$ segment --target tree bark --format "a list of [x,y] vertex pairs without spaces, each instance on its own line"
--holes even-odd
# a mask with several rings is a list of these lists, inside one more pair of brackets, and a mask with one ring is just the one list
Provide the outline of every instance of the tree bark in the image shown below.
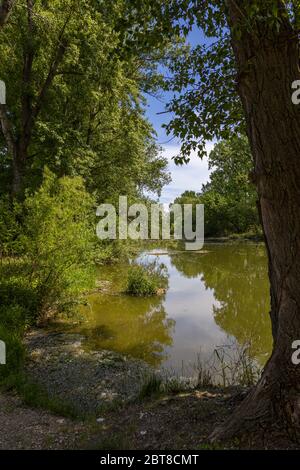
[[[283,10],[280,11],[280,28],[261,22],[251,23],[251,28],[243,28],[243,1],[237,2],[228,0],[229,25],[231,29],[232,43],[238,71],[238,89],[246,116],[247,130],[254,161],[254,175],[259,197],[259,204],[268,256],[271,297],[271,316],[273,339],[273,352],[262,374],[260,381],[227,422],[213,433],[211,437],[213,441],[228,439],[252,431],[257,428],[278,421],[289,434],[297,437],[300,426],[300,366],[294,365],[291,360],[293,341],[300,338],[300,109],[291,102],[291,83],[300,78],[299,65],[299,44],[298,37]],[[236,26],[240,28],[241,34],[237,40]]]
[[4,0],[0,3],[2,3],[0,7],[0,27],[5,26],[3,25],[7,22],[10,15],[15,2],[15,0]]

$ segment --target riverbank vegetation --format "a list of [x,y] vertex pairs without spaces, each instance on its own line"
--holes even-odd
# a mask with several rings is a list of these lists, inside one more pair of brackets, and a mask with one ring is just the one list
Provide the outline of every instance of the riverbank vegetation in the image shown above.
[[160,292],[164,292],[165,288],[167,284],[167,273],[166,269],[163,264],[159,264],[155,262],[153,262],[146,265],[146,266],[137,264],[133,265],[129,268],[126,290],[125,292],[130,295],[139,296],[151,296],[156,295]]
[[[82,293],[93,286],[95,274],[93,264],[93,259],[95,255],[96,241],[94,230],[93,200],[85,190],[82,179],[66,177],[58,178],[48,170],[45,170],[43,182],[40,188],[32,195],[28,194],[22,202],[12,203],[12,211],[2,214],[2,219],[6,241],[5,248],[7,256],[1,258],[0,268],[1,274],[1,316],[2,338],[6,339],[8,355],[6,366],[2,367],[0,373],[7,375],[8,371],[17,372],[22,349],[21,344],[17,345],[28,326],[40,325],[59,312],[70,312],[76,305]],[[19,226],[12,238],[6,235],[10,227],[3,218],[8,215],[12,227]]]
[[[205,237],[211,238],[231,236],[231,238],[244,236],[246,238],[262,238],[262,231],[257,208],[257,193],[251,180],[252,158],[247,138],[243,136],[234,136],[217,144],[208,156],[208,161],[211,172],[209,182],[203,186],[201,192],[187,191],[173,201],[177,204],[204,204],[205,210]],[[194,208],[193,215],[193,230],[196,226],[196,212]]]

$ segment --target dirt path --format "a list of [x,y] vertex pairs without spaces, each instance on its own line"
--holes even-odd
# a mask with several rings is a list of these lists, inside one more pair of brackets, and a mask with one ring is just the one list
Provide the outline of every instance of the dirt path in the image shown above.
[[19,397],[0,394],[0,449],[73,449],[77,448],[98,449],[190,449],[198,448],[205,442],[214,425],[231,411],[232,404],[229,397],[219,393],[199,392],[192,392],[169,397],[161,397],[156,399],[134,404],[105,413],[94,422],[80,422],[60,417],[39,409],[33,409],[23,404]]
[[0,394],[0,450],[31,449],[63,449],[76,448],[79,444],[84,427],[83,423],[78,423],[65,418],[58,417],[39,409],[33,409],[26,407],[18,397],[14,396]]
[[162,396],[152,399],[123,406],[112,411],[108,411],[97,418],[83,422],[60,417],[43,410],[31,408],[23,404],[21,399],[15,396],[0,394],[0,449],[112,449],[197,449],[207,442],[207,438],[216,424],[226,418],[236,403],[236,394],[213,391],[195,391],[168,396]]
[[[139,403],[127,405],[120,409],[104,413],[100,418],[85,422],[73,421],[69,419],[56,416],[46,411],[25,406],[19,398],[0,394],[0,449],[80,449],[113,450],[149,449],[156,450],[199,450],[212,448],[208,441],[208,437],[214,428],[230,415],[242,398],[242,395],[233,391],[226,393],[219,391],[195,391],[171,396],[165,396]],[[282,429],[268,429],[254,436],[245,437],[242,441],[236,440],[216,448],[280,449],[296,449],[300,446],[292,442],[282,435]]]

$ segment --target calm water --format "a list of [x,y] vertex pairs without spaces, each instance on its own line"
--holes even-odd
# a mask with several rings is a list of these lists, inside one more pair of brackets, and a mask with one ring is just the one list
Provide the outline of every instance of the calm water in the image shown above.
[[[265,251],[262,245],[249,244],[215,245],[209,244],[203,254],[190,252],[162,254],[158,255],[143,253],[138,260],[144,263],[157,259],[167,267],[169,276],[168,289],[164,295],[151,298],[137,298],[119,294],[104,293],[92,295],[89,299],[89,305],[84,308],[84,315],[87,320],[83,329],[88,336],[87,346],[91,348],[104,348],[114,350],[140,358],[157,367],[180,371],[183,365],[194,364],[200,351],[202,357],[209,357],[215,348],[235,341],[242,345],[250,341],[251,345],[251,355],[263,365],[271,350],[272,339],[269,315],[269,290]],[[127,266],[103,267],[99,275],[100,280],[109,281],[121,291],[126,281]]]

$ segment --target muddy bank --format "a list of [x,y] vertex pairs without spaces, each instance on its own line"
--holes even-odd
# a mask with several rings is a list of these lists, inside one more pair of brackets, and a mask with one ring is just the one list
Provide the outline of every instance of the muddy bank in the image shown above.
[[137,398],[145,378],[151,371],[149,367],[144,362],[130,358],[114,352],[105,350],[97,351],[86,351],[83,346],[85,336],[78,334],[72,334],[48,332],[44,330],[33,330],[26,337],[25,341],[28,354],[26,365],[26,373],[30,380],[46,389],[50,397],[58,398],[68,403],[80,414],[94,414],[115,402],[122,403],[133,401]]

